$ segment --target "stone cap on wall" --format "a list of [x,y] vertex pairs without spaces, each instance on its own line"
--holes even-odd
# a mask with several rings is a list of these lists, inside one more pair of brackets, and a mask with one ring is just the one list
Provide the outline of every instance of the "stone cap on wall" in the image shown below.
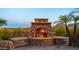
[[48,18],[34,18],[35,20],[39,20],[43,19],[48,20]]

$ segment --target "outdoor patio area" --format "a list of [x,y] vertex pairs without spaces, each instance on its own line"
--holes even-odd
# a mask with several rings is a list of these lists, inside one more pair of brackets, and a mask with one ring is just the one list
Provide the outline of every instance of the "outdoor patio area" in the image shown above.
[[[0,41],[0,47],[1,45],[0,49],[8,49],[13,50],[13,49],[18,50],[16,49],[21,50],[29,50],[27,49],[33,50],[31,49],[35,50],[33,49],[38,50],[42,49],[47,50],[55,50],[60,49],[61,50],[66,49],[70,49],[70,50],[75,49],[75,48],[71,47],[73,48],[71,48],[68,46],[69,42],[69,38],[67,37],[55,36],[52,38],[39,38],[41,39],[37,38],[33,38],[29,39],[26,37],[19,37],[11,38],[11,41]],[[77,49],[79,48],[76,48],[76,50]],[[3,48],[1,48],[1,47],[2,47]]]
[[11,50],[79,50],[79,48],[75,47],[70,47],[72,46],[67,47],[61,46],[25,46],[21,47],[18,47],[14,49]]

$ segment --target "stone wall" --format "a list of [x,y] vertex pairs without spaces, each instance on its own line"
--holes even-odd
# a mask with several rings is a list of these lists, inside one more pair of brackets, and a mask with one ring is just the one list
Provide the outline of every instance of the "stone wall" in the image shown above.
[[57,42],[57,46],[58,45],[68,46],[69,44],[69,37],[65,37],[59,36],[54,36],[53,38],[55,39],[53,39],[56,44]]
[[15,47],[17,47],[27,45],[29,44],[27,37],[17,37],[15,38],[11,38],[12,42],[13,42]]
[[[62,45],[67,46],[68,46],[69,42],[69,38],[67,37],[63,37],[55,36],[52,38],[36,38],[28,39],[25,37],[11,38],[11,40],[0,40],[0,49],[12,49],[20,46],[24,46],[24,44],[27,48],[27,45],[32,46],[51,46],[55,44],[55,40],[60,40],[60,39],[64,40],[64,44]],[[59,43],[58,44],[59,46]]]
[[0,40],[0,49],[11,49],[21,46],[28,45],[29,43],[27,38],[25,37],[19,37],[17,38],[11,38],[11,40]]
[[12,41],[4,40],[0,40],[0,49],[11,49],[15,48],[14,43]]
[[53,40],[51,39],[31,39],[30,41],[30,45],[35,46],[49,46],[53,45]]

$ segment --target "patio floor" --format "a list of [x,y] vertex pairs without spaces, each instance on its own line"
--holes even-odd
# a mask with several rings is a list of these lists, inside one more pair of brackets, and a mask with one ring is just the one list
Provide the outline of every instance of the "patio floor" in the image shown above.
[[12,50],[79,50],[79,48],[75,47],[71,47],[70,45],[70,47],[58,46],[25,46],[21,47],[18,47]]

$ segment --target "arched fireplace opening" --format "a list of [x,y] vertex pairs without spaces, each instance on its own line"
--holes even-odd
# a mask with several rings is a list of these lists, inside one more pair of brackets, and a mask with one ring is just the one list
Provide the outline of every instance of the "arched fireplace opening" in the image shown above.
[[34,37],[48,37],[48,30],[45,28],[39,28],[37,29],[36,30],[36,36]]

